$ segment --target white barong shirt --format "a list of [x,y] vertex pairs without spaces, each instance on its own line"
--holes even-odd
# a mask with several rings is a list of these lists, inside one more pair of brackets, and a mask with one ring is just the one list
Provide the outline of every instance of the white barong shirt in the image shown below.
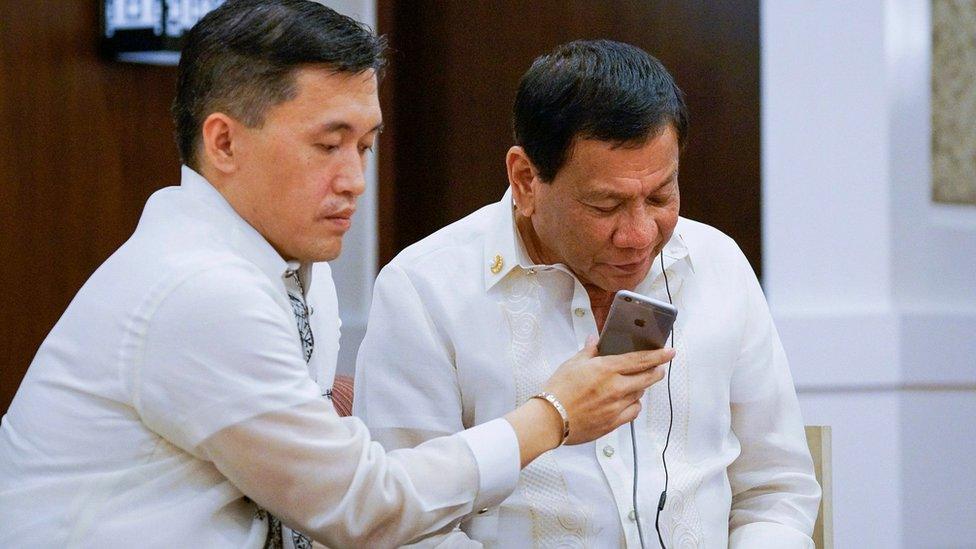
[[323,393],[332,385],[339,339],[336,296],[328,264],[301,265],[316,346],[307,365],[283,278],[290,267],[261,235],[248,225],[204,178],[184,166],[181,186],[164,189],[150,197],[134,235],[92,275],[42,344],[0,428],[0,547],[263,547],[268,526],[258,504],[290,526],[332,547],[389,547],[444,527],[470,513],[500,502],[513,490],[519,474],[519,448],[512,427],[503,419],[411,449],[386,454],[358,418],[339,418]]
[[[401,448],[469,428],[504,414],[535,394],[557,366],[577,352],[597,330],[586,290],[564,265],[533,265],[515,228],[510,190],[500,202],[487,206],[403,251],[382,270],[376,282],[368,330],[358,356],[354,410],[386,448]],[[670,373],[674,417],[668,456],[669,490],[661,525],[666,547],[809,548],[820,495],[787,362],[757,279],[735,242],[714,228],[681,217],[663,252],[663,262],[678,315],[674,330],[676,354]],[[624,426],[592,443],[560,448],[539,458],[522,472],[517,490],[501,506],[461,523],[464,533],[488,547],[640,547],[632,500],[633,462],[629,426]],[[661,457],[668,425],[668,379],[649,388],[636,424],[639,472],[639,512],[647,545],[657,547],[653,516],[665,481]],[[635,292],[668,301],[659,257]],[[427,540],[432,545],[449,538]]]

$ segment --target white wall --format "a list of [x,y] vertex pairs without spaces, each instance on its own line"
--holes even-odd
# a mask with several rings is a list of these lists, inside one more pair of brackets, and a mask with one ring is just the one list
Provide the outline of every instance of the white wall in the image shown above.
[[789,355],[807,423],[828,423],[834,430],[834,522],[837,547],[976,547],[976,350],[976,207],[950,207],[930,203],[930,8],[928,0],[815,1],[762,0],[763,233],[765,290]]
[[[359,199],[352,227],[344,238],[342,251],[339,259],[331,263],[338,295],[340,316],[342,320],[342,334],[337,369],[338,373],[351,374],[354,370],[356,354],[365,332],[377,266],[378,247],[377,238],[377,188],[378,182],[375,154],[369,158],[366,175],[367,189]],[[317,0],[341,13],[357,20],[376,30],[376,9],[375,0]]]

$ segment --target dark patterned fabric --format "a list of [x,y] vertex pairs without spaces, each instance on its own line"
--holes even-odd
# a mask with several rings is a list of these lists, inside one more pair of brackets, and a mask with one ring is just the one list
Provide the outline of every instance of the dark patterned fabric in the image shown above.
[[291,531],[292,539],[295,549],[312,549],[312,543],[310,539],[302,534],[295,531]]
[[[314,345],[314,338],[310,327],[308,309],[307,305],[303,298],[289,292],[289,297],[296,320],[305,360],[307,363],[310,359]],[[296,272],[296,280],[300,280]],[[300,281],[298,286],[302,287]]]
[[[286,276],[294,276],[301,294],[297,295],[290,292],[288,294],[296,320],[305,361],[309,361],[313,351],[314,340],[309,321],[309,311],[304,298],[304,286],[297,271],[289,271]],[[283,528],[279,519],[261,510],[267,516],[269,524],[268,533],[264,549],[284,549]],[[299,532],[288,529],[294,549],[311,549],[312,543],[310,539]]]
[[259,509],[258,513],[258,517],[268,521],[268,533],[266,538],[265,549],[283,549],[283,544],[281,522],[263,509]]

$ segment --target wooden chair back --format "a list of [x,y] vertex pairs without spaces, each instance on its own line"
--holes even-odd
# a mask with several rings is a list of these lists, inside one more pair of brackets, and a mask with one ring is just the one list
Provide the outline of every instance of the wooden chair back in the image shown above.
[[833,549],[832,500],[831,469],[831,426],[825,426],[807,425],[805,429],[807,442],[813,461],[816,477],[822,489],[822,497],[817,520],[814,529],[813,538],[816,549]]

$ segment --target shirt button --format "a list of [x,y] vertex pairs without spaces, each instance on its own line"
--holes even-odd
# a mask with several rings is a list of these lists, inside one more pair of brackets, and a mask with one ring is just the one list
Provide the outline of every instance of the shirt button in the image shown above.
[[536,270],[532,268],[531,268],[527,270],[527,274],[531,276],[536,274]]
[[628,517],[630,521],[636,522],[637,517],[636,510],[632,510],[628,513]]
[[578,317],[583,317],[585,314],[585,310],[579,307],[574,310],[574,314]]
[[487,508],[483,508],[476,513],[479,514],[479,515],[487,513],[489,509]]
[[609,445],[608,445],[603,448],[603,454],[607,457],[609,458],[613,456],[615,451],[613,447]]

